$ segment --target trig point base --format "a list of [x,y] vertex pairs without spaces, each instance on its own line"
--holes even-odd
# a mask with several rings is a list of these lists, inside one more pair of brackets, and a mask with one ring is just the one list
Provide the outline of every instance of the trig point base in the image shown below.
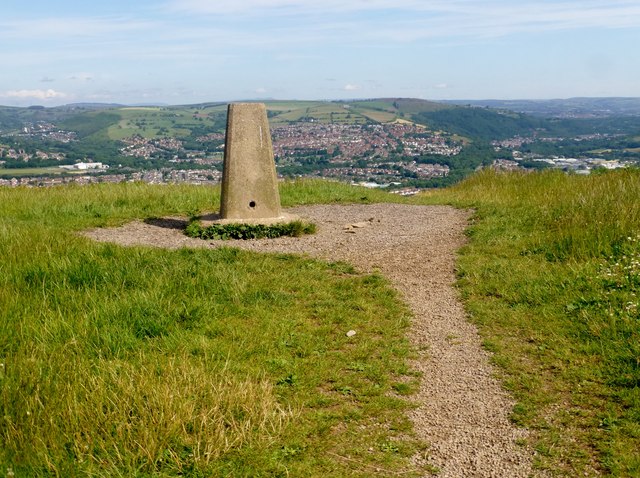
[[261,103],[233,103],[228,106],[228,111],[222,183],[220,217],[224,222],[260,222],[264,220],[275,222],[279,219],[284,219],[281,209],[271,138],[265,105]]

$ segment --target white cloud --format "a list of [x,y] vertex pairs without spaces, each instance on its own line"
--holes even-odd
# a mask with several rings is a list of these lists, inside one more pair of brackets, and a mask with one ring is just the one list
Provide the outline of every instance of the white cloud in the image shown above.
[[[251,47],[287,49],[274,55],[277,61],[299,61],[311,59],[308,52],[290,51],[292,44],[296,47],[318,44],[369,44],[373,41],[396,42],[412,42],[427,39],[457,39],[490,38],[522,33],[595,28],[640,28],[640,3],[636,0],[520,0],[516,2],[508,0],[392,0],[254,0],[164,0],[164,6],[141,19],[125,14],[121,16],[85,16],[0,19],[0,44],[5,40],[23,40],[27,43],[38,39],[56,45],[56,61],[80,59],[115,58],[135,61],[141,58],[208,60],[214,51],[217,56],[230,54],[226,49]],[[38,49],[16,58],[8,52],[0,53],[5,61],[31,62],[47,61],[49,54],[38,58]],[[219,21],[225,15],[230,18]]]
[[[246,0],[231,2],[227,0],[167,0],[166,6],[169,10],[200,15],[238,15],[260,17],[288,16],[321,15],[332,15],[332,22],[337,14],[353,18],[359,24],[364,24],[362,13],[378,14],[383,17],[378,25],[385,36],[408,40],[429,37],[476,36],[498,36],[518,32],[599,27],[608,28],[640,27],[640,3],[635,0],[567,0],[544,2],[537,0],[491,0],[480,2],[475,0],[349,0]],[[399,14],[404,21],[390,20],[386,13]],[[357,34],[362,34],[364,30],[360,29]]]
[[226,0],[167,0],[167,7],[172,10],[187,12],[215,14],[244,13],[262,13],[269,12],[273,14],[289,14],[309,12],[318,13],[318,12],[337,13],[399,9],[421,10],[426,9],[432,10],[449,9],[448,5],[470,0],[454,0],[450,2],[439,0],[351,0],[347,2],[343,0],[324,0],[320,2],[316,0],[245,0],[234,2]]
[[28,99],[46,100],[67,98],[69,96],[65,93],[56,91],[52,89],[42,90],[43,89],[31,90],[12,90],[5,92],[2,96],[9,98]]
[[433,88],[438,89],[445,89],[449,88],[449,85],[446,83],[440,83],[433,85]]
[[263,87],[260,87],[255,90],[255,93],[260,94],[264,94],[268,91]]
[[350,84],[346,84],[343,89],[346,91],[356,91],[361,89],[362,88],[358,85]]
[[9,20],[0,20],[0,37],[17,38],[60,38],[103,37],[129,32],[136,33],[157,28],[158,24],[148,21],[136,20],[123,17],[50,17]]

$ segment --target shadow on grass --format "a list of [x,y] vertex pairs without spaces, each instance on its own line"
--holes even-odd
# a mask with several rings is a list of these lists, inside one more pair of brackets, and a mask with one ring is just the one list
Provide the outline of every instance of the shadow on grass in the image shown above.
[[173,229],[184,230],[188,224],[189,221],[187,219],[173,218],[149,218],[144,220],[144,223],[158,227],[169,229]]

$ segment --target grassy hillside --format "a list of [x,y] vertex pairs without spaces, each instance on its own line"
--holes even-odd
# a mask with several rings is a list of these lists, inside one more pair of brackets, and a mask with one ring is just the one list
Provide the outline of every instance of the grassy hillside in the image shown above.
[[41,106],[23,107],[16,107],[0,106],[0,132],[9,132],[20,131],[25,123],[50,122],[57,123],[69,118],[73,118],[84,113],[94,113],[103,110],[110,110],[118,107],[118,105],[95,104],[95,105],[86,104],[84,105],[69,105],[50,108],[46,108]]
[[429,200],[477,208],[474,224],[469,231],[470,243],[464,250],[459,263],[459,282],[468,310],[481,329],[486,347],[495,352],[494,360],[502,369],[505,383],[519,401],[512,418],[535,431],[534,445],[538,453],[537,464],[562,476],[640,476],[640,227],[640,170],[625,170],[587,177],[551,172],[536,174],[498,174],[486,172],[474,176],[455,187],[435,194]]
[[[98,244],[75,234],[78,230],[167,214],[191,214],[216,207],[218,191],[201,187],[154,187],[137,184],[37,189],[0,189],[0,359],[0,469],[21,476],[367,476],[412,471],[408,458],[416,449],[404,411],[410,406],[397,393],[409,393],[414,375],[405,363],[411,352],[404,337],[409,315],[385,280],[376,275],[358,275],[345,263],[330,264],[289,255],[257,255],[233,249],[171,251]],[[282,196],[286,205],[323,201],[367,201],[387,196],[334,183],[300,183],[283,187]],[[358,329],[357,340],[345,336],[349,329]]]
[[289,111],[281,112],[271,117],[271,121],[276,124],[303,121],[316,121],[325,124],[365,124],[371,122],[368,118],[361,114],[350,111],[349,107],[335,102],[328,102],[312,106],[294,109]]
[[[17,476],[372,476],[412,475],[408,457],[417,449],[404,413],[409,405],[391,391],[409,393],[414,375],[406,364],[411,353],[406,342],[407,311],[381,276],[355,274],[347,264],[329,264],[288,255],[259,255],[232,249],[168,251],[97,244],[74,234],[81,229],[170,214],[188,215],[217,207],[217,191],[209,188],[125,184],[84,187],[0,190],[0,444],[0,470],[12,469]],[[640,235],[639,170],[622,170],[585,177],[553,172],[526,174],[479,173],[455,187],[415,198],[418,203],[449,203],[477,210],[458,264],[459,283],[468,312],[477,323],[507,388],[517,398],[512,420],[531,429],[536,465],[558,476],[640,476]],[[284,183],[281,194],[285,205],[341,201],[400,201],[398,197],[328,182]],[[359,330],[356,342],[344,335],[351,328]]]
[[427,125],[433,129],[448,131],[465,137],[482,139],[488,141],[513,137],[519,135],[526,136],[536,129],[543,129],[549,126],[546,121],[516,113],[499,112],[482,108],[455,107],[433,111],[420,112],[413,117],[415,121]]
[[[181,138],[194,137],[208,133],[224,131],[227,103],[205,103],[196,105],[170,106],[127,107],[115,105],[107,108],[95,106],[46,108],[38,109],[0,107],[0,131],[10,131],[19,130],[25,122],[50,121],[64,129],[76,131],[82,139],[94,135],[113,140],[118,140],[135,135],[150,138],[166,136]],[[418,113],[452,108],[452,106],[416,99],[382,99],[378,100],[348,102],[336,101],[265,101],[271,123],[276,124],[312,120],[320,123],[357,124],[392,122],[399,118],[410,120]]]
[[183,107],[120,107],[106,111],[92,112],[86,112],[67,119],[59,124],[62,128],[78,132],[81,139],[92,135],[111,140],[121,140],[135,135],[150,139],[162,137],[170,137],[181,138],[194,137],[223,129],[225,124],[226,109],[217,108],[209,109],[187,106]]
[[[87,112],[66,122],[62,125],[74,131],[79,127],[82,132],[83,128],[92,128],[96,131],[101,130],[112,140],[117,140],[135,135],[150,138],[165,136],[182,138],[193,137],[210,132],[224,130],[226,111],[226,104],[203,104],[197,105],[162,107],[120,107],[104,112]],[[398,98],[358,101],[265,101],[271,124],[277,125],[303,121],[312,121],[324,124],[362,124],[391,122],[401,119],[408,121],[421,120],[421,114],[461,108],[423,100]],[[112,121],[104,121],[110,113]]]
[[541,100],[468,100],[446,101],[451,104],[469,105],[516,111],[543,117],[588,117],[635,116],[640,115],[640,98],[618,97],[604,97],[600,98],[584,97],[575,97],[577,98]]

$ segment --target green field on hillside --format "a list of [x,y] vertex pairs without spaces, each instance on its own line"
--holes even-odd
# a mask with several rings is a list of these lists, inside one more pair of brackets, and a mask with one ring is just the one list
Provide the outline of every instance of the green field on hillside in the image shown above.
[[69,170],[65,170],[58,167],[43,167],[41,168],[0,168],[0,177],[15,177],[30,176],[53,175],[59,175],[64,173],[69,174],[70,172]]
[[[184,136],[190,132],[185,123],[194,115],[186,110],[179,113],[163,111],[161,108],[123,108],[118,110],[121,120],[108,128],[108,137],[113,140],[121,140],[125,138],[137,135],[147,138],[154,138],[160,136],[162,132],[169,136],[176,137]],[[180,126],[176,127],[178,123]]]
[[359,107],[363,109],[367,109],[375,111],[384,111],[393,113],[397,113],[398,109],[393,105],[393,101],[386,101],[382,99],[376,100],[370,100],[358,101],[350,102],[350,104],[356,107]]
[[[328,102],[287,110],[272,117],[271,121],[275,123],[305,121],[314,121],[325,124],[365,124],[371,121],[365,116],[349,109],[348,105],[334,102]],[[271,105],[267,104],[267,108],[271,109]]]
[[292,100],[290,101],[266,101],[265,104],[268,111],[283,112],[298,110],[304,110],[310,108],[314,108],[322,105],[326,103],[321,101],[298,101]]
[[451,109],[451,105],[418,99],[404,98],[391,98],[387,99],[361,100],[348,103],[365,110],[380,111],[386,111],[398,115],[404,115],[408,117],[418,113],[431,112],[448,109]]
[[361,115],[375,122],[380,123],[389,123],[395,121],[398,117],[397,113],[385,111],[381,111],[372,109],[366,109],[352,106],[350,109],[351,112]]

